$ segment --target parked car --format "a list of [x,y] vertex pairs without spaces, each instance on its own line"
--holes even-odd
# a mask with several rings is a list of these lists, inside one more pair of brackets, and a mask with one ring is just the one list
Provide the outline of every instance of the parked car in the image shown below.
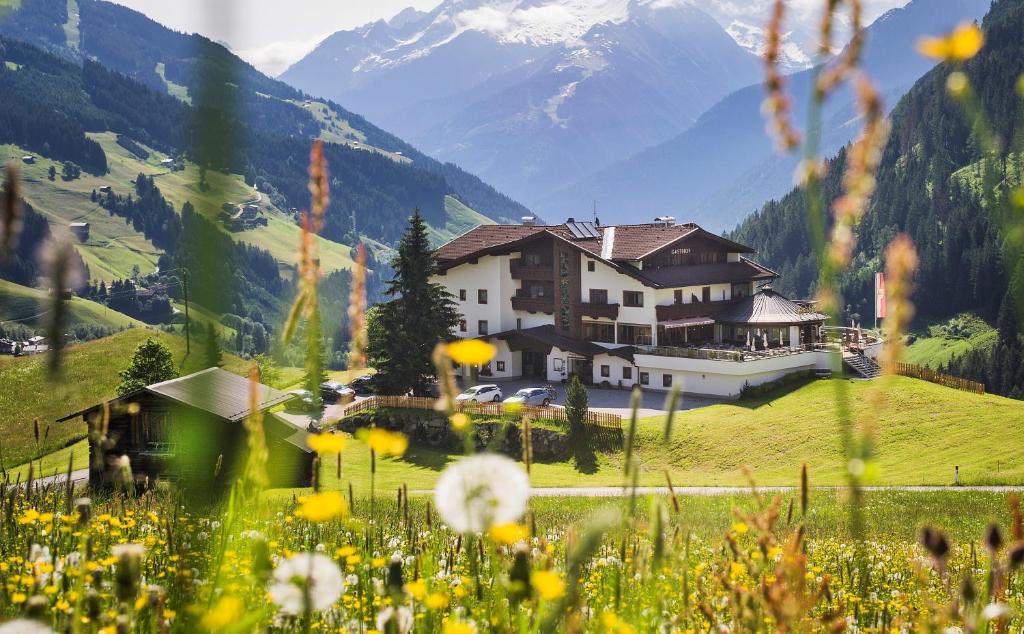
[[503,401],[507,404],[515,404],[529,406],[546,406],[550,405],[556,395],[555,390],[549,387],[533,387],[521,389],[512,396]]
[[313,395],[309,390],[301,389],[297,389],[289,392],[293,397],[292,401],[288,402],[288,406],[305,411],[313,410]]
[[327,381],[320,384],[320,389],[321,399],[326,403],[333,403],[349,401],[355,396],[355,391],[349,387],[341,383],[332,381]]
[[456,397],[456,401],[465,402],[465,401],[486,402],[500,402],[502,399],[502,393],[499,387],[494,384],[481,384],[467,389]]
[[358,396],[368,396],[374,394],[376,391],[374,375],[364,375],[352,380],[349,386]]

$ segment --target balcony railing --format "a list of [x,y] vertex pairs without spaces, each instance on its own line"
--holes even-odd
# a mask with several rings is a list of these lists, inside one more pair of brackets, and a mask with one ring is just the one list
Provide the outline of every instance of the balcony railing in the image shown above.
[[553,280],[553,268],[552,264],[525,264],[518,260],[514,260],[510,262],[510,272],[512,279]]
[[827,344],[803,344],[803,345],[751,351],[746,349],[700,348],[661,346],[634,346],[636,353],[658,356],[707,360],[741,362],[788,356],[816,351],[838,351],[838,347]]
[[583,316],[595,318],[608,318],[614,320],[618,319],[619,311],[619,304],[602,304],[596,303],[582,302],[577,304],[577,312]]
[[658,321],[668,321],[696,317],[712,317],[718,312],[727,307],[734,305],[738,299],[720,301],[685,303],[679,303],[667,305],[659,305],[655,307],[656,311],[656,316]]
[[554,313],[554,297],[534,297],[512,296],[511,301],[513,310],[519,310],[531,312],[537,312],[550,314]]

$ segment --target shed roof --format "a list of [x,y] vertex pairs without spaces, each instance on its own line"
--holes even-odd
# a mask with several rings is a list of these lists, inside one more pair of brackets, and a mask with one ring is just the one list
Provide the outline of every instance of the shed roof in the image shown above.
[[254,408],[250,398],[251,383],[249,379],[215,367],[186,376],[149,386],[145,390],[213,414],[230,421],[242,420],[255,411],[261,411],[290,399],[291,395],[259,383],[256,384],[257,395]]
[[715,320],[720,323],[773,325],[791,324],[793,325],[811,322],[823,322],[827,317],[823,314],[808,309],[778,293],[766,286],[756,293],[741,300],[723,310],[715,316]]
[[[258,383],[254,409],[250,396],[251,383],[249,379],[216,367],[167,381],[151,385],[117,399],[122,402],[142,393],[155,394],[233,422],[243,420],[255,411],[262,411],[291,399],[292,395]],[[79,416],[100,406],[95,405],[61,418],[58,422]]]

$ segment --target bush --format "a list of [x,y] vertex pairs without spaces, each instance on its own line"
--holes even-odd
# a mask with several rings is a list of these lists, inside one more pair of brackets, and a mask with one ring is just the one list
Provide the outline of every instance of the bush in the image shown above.
[[765,383],[755,386],[745,384],[740,393],[740,398],[756,398],[761,397],[786,389],[794,389],[803,385],[814,379],[814,373],[810,370],[805,370],[787,375],[777,380]]

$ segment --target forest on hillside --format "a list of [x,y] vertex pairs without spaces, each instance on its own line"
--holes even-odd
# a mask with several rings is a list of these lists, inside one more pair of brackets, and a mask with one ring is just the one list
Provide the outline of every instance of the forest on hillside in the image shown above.
[[[1009,205],[1012,190],[1022,182],[1021,152],[1024,147],[1024,102],[1016,85],[1024,69],[1024,3],[1004,1],[996,3],[984,22],[987,43],[978,55],[963,65],[1001,149],[997,156],[988,155],[978,142],[972,122],[945,87],[951,64],[941,64],[918,81],[892,112],[892,131],[877,173],[877,190],[858,230],[857,248],[851,268],[840,278],[846,320],[856,313],[864,324],[873,321],[873,274],[883,268],[882,254],[886,246],[899,231],[911,235],[920,259],[913,300],[920,319],[944,319],[965,311],[975,312],[990,323],[999,322],[1001,336],[995,348],[976,351],[952,361],[947,370],[983,382],[991,392],[1024,398],[1024,369],[1019,332],[1007,325],[1024,294],[1020,293],[1024,271],[1010,269],[997,219]],[[780,200],[770,202],[739,225],[729,236],[756,249],[761,259],[780,273],[779,291],[801,298],[814,296],[819,265],[811,247],[805,193],[796,188]],[[846,156],[844,151],[830,161],[822,188],[829,205],[840,195]]]

